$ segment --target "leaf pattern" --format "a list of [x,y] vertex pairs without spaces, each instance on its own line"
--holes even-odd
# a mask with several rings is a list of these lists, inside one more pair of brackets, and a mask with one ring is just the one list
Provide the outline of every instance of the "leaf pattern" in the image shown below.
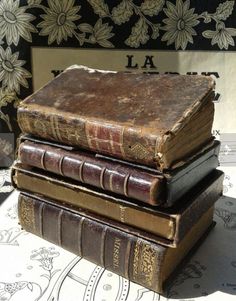
[[160,24],[153,24],[152,29],[153,31],[151,37],[153,39],[157,39],[157,38],[159,35]]
[[204,31],[202,34],[205,38],[210,39],[211,39],[211,45],[213,45],[217,44],[220,49],[228,49],[229,45],[233,46],[235,45],[234,41],[233,36],[236,36],[236,29],[234,28],[226,28],[223,22],[220,22],[216,24],[216,29],[215,31],[209,30]]
[[[89,0],[80,2],[75,0],[0,0],[0,49],[0,95],[5,89],[7,97],[1,95],[0,101],[0,125],[4,122],[12,130],[10,122],[11,114],[5,113],[8,109],[10,101],[8,92],[14,92],[16,101],[12,101],[13,107],[17,107],[19,98],[25,97],[32,92],[30,64],[28,56],[30,47],[37,45],[47,46],[53,44],[59,47],[69,47],[74,46],[86,47],[88,43],[94,47],[115,48],[113,47],[123,48],[127,47],[137,48],[146,44],[150,41],[150,48],[157,49],[161,48],[168,49],[170,44],[177,50],[186,50],[190,46],[199,49],[194,42],[195,37],[200,35],[209,50],[212,46],[220,50],[235,50],[236,28],[232,16],[236,1],[230,0],[218,0],[211,6],[214,12],[202,11],[195,11],[194,1],[184,0],[167,1],[163,0],[146,0],[142,1],[128,0],[111,1],[105,0]],[[26,51],[16,52],[21,42],[26,43]],[[122,40],[119,35],[120,25],[125,29]],[[40,35],[40,44],[35,43]],[[86,9],[90,10],[88,14],[85,13]],[[4,112],[1,111],[4,105]],[[23,93],[22,97],[17,97]],[[231,16],[230,20],[226,21]]]
[[215,12],[214,17],[220,20],[226,20],[232,13],[235,2],[236,1],[227,1],[223,3],[220,3],[218,7],[217,6],[216,14]]
[[33,286],[31,282],[30,282],[27,284],[27,288],[31,291],[33,291]]
[[148,30],[148,26],[145,21],[144,18],[140,18],[133,28],[132,29],[131,35],[129,37],[125,42],[126,44],[127,45],[131,47],[137,48],[141,45],[139,44],[145,44],[149,39]]
[[12,128],[9,116],[8,114],[4,114],[0,109],[0,119],[4,121],[8,127],[9,131],[12,131]]
[[112,18],[115,23],[119,25],[128,21],[132,15],[133,13],[133,8],[130,1],[126,0],[123,0],[118,6],[113,8],[112,13]]
[[10,121],[9,115],[4,113],[3,113],[1,109],[11,103],[15,103],[14,104],[15,107],[16,103],[19,103],[19,99],[18,99],[16,94],[14,93],[16,92],[10,92],[6,90],[2,89],[0,89],[0,119],[4,121],[8,127],[9,130],[12,131],[12,127]]
[[112,48],[115,46],[107,39],[109,39],[114,36],[114,33],[112,33],[112,29],[114,28],[107,23],[102,23],[102,18],[99,18],[94,27],[87,23],[83,23],[78,26],[78,30],[82,31],[82,34],[78,34],[77,37],[80,38],[80,42],[83,46],[84,41],[92,44],[96,44],[96,43],[103,47],[108,48]]
[[92,33],[93,32],[93,28],[90,24],[86,23],[83,23],[79,25],[78,28],[80,31],[87,33]]
[[90,38],[94,38],[94,42],[97,43],[103,47],[109,48],[113,48],[114,46],[108,39],[112,37],[114,35],[111,31],[113,27],[112,26],[108,26],[108,23],[103,24],[102,21],[102,19],[99,19],[96,23],[93,30],[93,34]]
[[142,12],[146,15],[151,16],[151,17],[159,13],[162,9],[165,2],[164,0],[146,0],[145,2],[144,0],[140,8]]
[[45,277],[46,279],[50,280],[50,279],[49,275],[45,274],[42,274],[41,277]]
[[16,97],[14,93],[8,93],[6,92],[1,90],[0,93],[0,110],[3,107],[8,105],[8,103],[12,103],[15,99],[15,97]]
[[93,8],[96,15],[97,13],[101,18],[106,17],[110,15],[108,5],[102,0],[88,0],[88,1]]

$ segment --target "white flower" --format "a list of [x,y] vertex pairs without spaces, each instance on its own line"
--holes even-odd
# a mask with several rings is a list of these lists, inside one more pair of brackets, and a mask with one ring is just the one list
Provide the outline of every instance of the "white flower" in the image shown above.
[[32,260],[36,260],[40,262],[42,268],[48,271],[51,271],[53,267],[53,259],[61,254],[58,253],[60,252],[55,251],[54,248],[50,248],[46,249],[47,248],[43,247],[37,250],[33,250],[30,259]]
[[161,28],[167,32],[162,36],[162,41],[167,41],[167,45],[175,43],[175,48],[177,49],[182,48],[184,51],[187,46],[188,42],[193,43],[193,39],[192,36],[197,35],[196,31],[192,28],[199,23],[197,14],[194,14],[194,8],[189,9],[190,5],[190,1],[188,0],[183,3],[182,0],[177,0],[175,5],[168,1],[167,2],[167,8],[163,9],[168,18],[163,20],[166,25]]
[[218,45],[220,49],[228,49],[229,45],[234,46],[235,46],[234,40],[232,37],[232,36],[236,36],[236,29],[234,28],[225,28],[225,24],[222,22],[220,22],[216,24],[216,31],[207,30],[202,33],[205,38],[212,39],[211,41],[211,45],[219,44]]
[[19,7],[19,0],[13,1],[15,0],[0,0],[0,38],[6,37],[7,44],[9,45],[13,43],[16,45],[19,43],[20,36],[28,42],[32,42],[31,32],[37,32],[37,29],[29,22],[35,19],[33,15],[25,13],[26,7]]
[[0,82],[2,82],[2,86],[3,88],[7,88],[9,92],[15,91],[19,93],[20,91],[20,85],[24,86],[24,87],[28,88],[28,84],[26,78],[30,78],[31,74],[25,69],[20,66],[25,65],[25,61],[21,60],[18,60],[19,52],[13,53],[11,51],[10,47],[7,47],[6,52],[1,46],[0,48]]
[[49,8],[46,8],[45,10],[47,14],[40,15],[45,20],[38,24],[38,27],[42,28],[39,34],[43,36],[48,36],[48,44],[52,43],[56,40],[59,45],[63,40],[67,40],[68,36],[72,37],[76,28],[74,21],[78,20],[81,17],[77,14],[81,6],[74,6],[74,0],[50,0],[48,2]]

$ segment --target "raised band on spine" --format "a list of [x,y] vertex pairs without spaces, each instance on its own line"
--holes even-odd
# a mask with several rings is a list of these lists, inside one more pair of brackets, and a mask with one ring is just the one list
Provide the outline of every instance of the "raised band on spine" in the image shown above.
[[100,185],[102,189],[105,189],[104,184],[104,175],[106,168],[107,167],[103,167],[101,171],[100,178]]
[[81,182],[84,182],[83,175],[83,168],[85,161],[82,161],[80,166],[79,169],[79,177]]
[[59,161],[59,171],[62,176],[64,176],[63,169],[63,161],[65,157],[66,156],[62,156]]
[[43,154],[42,154],[40,162],[43,169],[46,170],[45,163],[45,162],[44,158],[45,160],[46,150],[43,150]]
[[100,258],[101,266],[105,267],[105,256],[104,258],[105,254],[105,239],[107,230],[107,226],[105,226],[105,228],[103,230],[101,238],[101,250],[100,255],[101,253]]
[[79,222],[78,229],[78,255],[82,257],[83,257],[82,246],[82,235],[83,225],[85,218],[83,217],[82,216]]
[[126,176],[124,180],[124,192],[125,196],[129,197],[127,196],[129,196],[128,193],[128,182],[130,175],[129,174],[127,175]]
[[43,237],[43,212],[45,205],[42,201],[39,207],[39,231],[40,237],[44,238]]
[[57,226],[58,232],[58,244],[61,248],[62,244],[62,235],[61,222],[61,218],[63,213],[63,209],[62,208],[59,212],[58,217],[57,224],[58,222],[58,228]]
[[109,183],[110,191],[113,191],[113,175],[115,174],[111,173],[109,179]]

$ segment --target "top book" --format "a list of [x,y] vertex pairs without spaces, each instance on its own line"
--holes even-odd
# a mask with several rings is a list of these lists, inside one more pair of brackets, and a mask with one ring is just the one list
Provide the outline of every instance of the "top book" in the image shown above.
[[212,139],[211,133],[214,114],[214,81],[211,77],[194,75],[165,75],[143,74],[95,70],[82,66],[74,65],[67,69],[50,82],[23,101],[18,108],[18,122],[22,131],[48,140],[52,140],[77,147],[91,150],[95,152],[157,168],[162,171],[166,169],[172,169],[185,163],[188,159],[207,145]]

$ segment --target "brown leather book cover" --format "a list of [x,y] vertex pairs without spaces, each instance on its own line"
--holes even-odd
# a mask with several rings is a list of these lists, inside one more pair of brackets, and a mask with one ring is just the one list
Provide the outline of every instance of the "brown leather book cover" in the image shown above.
[[122,159],[160,168],[161,170],[174,167],[183,163],[211,139],[211,132],[214,114],[214,106],[212,102],[214,95],[214,82],[211,77],[194,75],[166,75],[140,74],[120,72],[105,72],[74,65],[67,69],[53,80],[22,102],[18,108],[18,122],[22,131],[45,139],[58,141]]
[[53,177],[42,172],[38,172],[33,169],[17,164],[12,168],[12,181],[14,186],[21,191],[36,193],[63,203],[76,206],[78,209],[87,210],[115,221],[120,222],[120,225],[131,226],[140,230],[140,236],[142,236],[142,231],[148,232],[166,239],[169,246],[176,247],[188,231],[196,222],[204,212],[212,206],[222,193],[223,172],[216,170],[203,180],[204,181],[188,193],[180,203],[170,208],[164,208],[159,210],[155,209],[151,206],[144,206],[129,201],[129,199],[121,198],[110,194],[106,194],[98,190],[92,190],[85,186],[72,181],[64,181],[63,177]]
[[164,181],[164,176],[155,172],[147,171],[123,164],[117,163],[110,160],[96,158],[95,154],[82,151],[83,150],[73,151],[69,151],[62,148],[56,147],[49,145],[37,143],[30,141],[25,141],[20,144],[18,154],[18,159],[24,164],[32,166],[58,174],[62,175],[66,178],[71,178],[80,182],[95,186],[105,191],[109,191],[148,203],[155,205],[161,204],[164,200],[164,190],[165,186]]
[[159,293],[163,293],[164,284],[175,270],[178,265],[201,238],[212,223],[214,207],[209,208],[200,218],[186,235],[177,248],[169,248],[153,242],[139,237],[119,230],[113,227],[83,216],[78,213],[62,207],[51,202],[45,198],[43,200],[31,195],[20,194],[18,205],[18,213],[21,225],[24,229],[74,253],[126,278],[147,288],[155,291]]
[[117,161],[106,158],[102,158],[96,157],[96,154],[79,150],[71,150],[62,145],[60,146],[52,142],[42,141],[29,137],[22,137],[18,153],[18,159],[24,164],[35,167],[79,181],[81,183],[85,183],[99,188],[105,191],[109,191],[153,205],[170,206],[201,180],[205,176],[218,166],[218,157],[220,145],[218,140],[204,152],[183,166],[173,171],[162,173],[152,169],[145,169],[138,166],[131,165],[124,161]]

